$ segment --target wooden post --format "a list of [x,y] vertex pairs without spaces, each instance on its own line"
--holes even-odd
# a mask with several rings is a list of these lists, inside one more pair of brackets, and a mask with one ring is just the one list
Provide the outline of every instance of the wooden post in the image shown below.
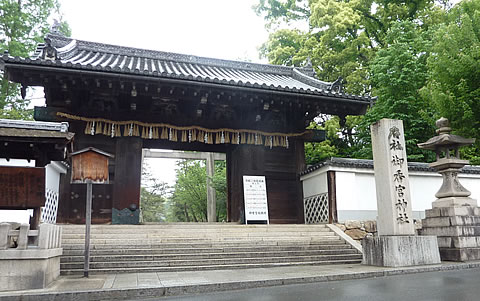
[[113,192],[112,224],[139,224],[141,175],[142,163],[142,139],[138,137],[118,137],[116,143],[116,149],[115,168]]
[[113,156],[100,150],[90,147],[70,154],[72,161],[72,176],[71,183],[87,183],[85,218],[85,240],[84,263],[84,277],[89,277],[90,246],[90,233],[92,210],[92,183],[108,183],[109,179],[109,175],[108,168],[109,158],[113,158]]
[[86,221],[85,242],[84,265],[84,277],[89,277],[89,271],[90,249],[90,229],[91,225],[92,203],[92,181],[88,179],[89,180],[86,180],[87,185],[86,202]]
[[333,223],[337,223],[338,221],[337,207],[336,196],[336,175],[335,171],[327,171],[327,179],[328,195],[329,217],[328,215],[329,221],[327,222],[331,224]]
[[211,179],[212,179],[214,175],[215,163],[213,153],[208,153],[206,157],[207,184],[207,219],[209,223],[213,223],[216,222],[216,193],[214,187],[212,186]]

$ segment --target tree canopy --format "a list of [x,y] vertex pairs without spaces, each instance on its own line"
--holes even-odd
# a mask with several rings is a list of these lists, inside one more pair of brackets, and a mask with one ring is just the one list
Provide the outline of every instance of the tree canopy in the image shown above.
[[[417,143],[423,142],[435,135],[434,120],[442,116],[448,117],[459,134],[480,139],[479,124],[478,87],[480,72],[478,67],[480,22],[478,11],[480,0],[464,0],[453,7],[448,1],[418,0],[392,1],[388,0],[260,0],[255,10],[265,18],[271,34],[260,50],[260,54],[274,64],[301,66],[310,59],[319,79],[329,81],[343,77],[347,93],[366,94],[377,97],[375,104],[364,117],[328,118],[316,118],[318,125],[311,126],[326,129],[328,140],[318,144],[306,144],[307,163],[314,163],[331,155],[345,157],[372,158],[369,125],[383,118],[401,119],[404,123],[408,158],[414,161],[431,161],[435,158],[430,152],[419,149]],[[480,147],[467,148],[463,154],[477,163]],[[293,27],[302,21],[309,26],[303,30]]]
[[474,146],[462,150],[464,156],[476,164],[480,164],[480,29],[480,0],[464,0],[450,10],[444,23],[440,24],[434,33],[432,50],[427,64],[429,72],[429,81],[422,91],[426,98],[431,99],[439,114],[449,119],[453,129],[456,133],[464,136],[477,138]]
[[[60,18],[60,6],[58,0],[0,0],[0,51],[2,54],[6,52],[13,56],[28,57],[36,47],[37,43],[42,42],[44,37],[50,28],[49,23],[50,18],[55,16]],[[20,87],[18,84],[9,82],[3,77],[3,73],[0,73],[0,118],[21,119],[31,118],[31,111],[27,110],[30,100],[20,98]],[[60,22],[59,29],[63,34],[70,35],[70,30],[66,22]]]

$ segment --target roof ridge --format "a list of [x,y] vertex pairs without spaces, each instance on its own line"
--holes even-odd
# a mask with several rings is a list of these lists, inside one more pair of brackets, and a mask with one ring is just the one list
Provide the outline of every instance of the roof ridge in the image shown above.
[[[301,70],[305,72],[312,72],[313,68],[287,66],[279,65],[256,63],[252,62],[231,60],[208,57],[156,50],[140,48],[89,41],[76,39],[50,33],[47,36],[51,38],[53,44],[57,47],[61,48],[65,47],[73,41],[77,41],[74,49],[69,49],[69,52],[77,50],[82,50],[99,51],[114,54],[139,56],[144,58],[165,60],[186,63],[190,63],[221,67],[233,68],[248,71],[254,71],[292,76],[295,69]],[[303,73],[305,78],[316,79]]]
[[[347,167],[354,168],[362,168],[373,169],[374,163],[372,159],[343,158],[338,157],[331,157],[325,160],[308,167],[299,174],[302,176],[308,174],[325,166]],[[408,162],[409,171],[414,171],[437,172],[429,166],[429,163],[421,162]],[[461,171],[461,173],[480,174],[480,166],[470,165],[466,165]]]

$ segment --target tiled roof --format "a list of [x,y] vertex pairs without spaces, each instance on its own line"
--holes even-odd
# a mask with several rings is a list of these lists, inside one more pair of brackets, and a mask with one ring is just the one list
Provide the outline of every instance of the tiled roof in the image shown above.
[[[332,158],[309,167],[304,171],[299,174],[302,176],[308,174],[325,166],[344,167],[351,168],[355,168],[372,169],[373,171],[374,165],[373,160],[361,159],[340,158],[332,157]],[[437,172],[433,168],[429,167],[429,163],[408,162],[408,167],[409,171]],[[480,174],[480,166],[465,166],[461,171],[461,173],[476,174]]]
[[372,99],[368,96],[357,96],[343,93],[336,88],[336,83],[324,82],[314,78],[314,72],[312,68],[302,68],[234,61],[209,58],[173,53],[133,48],[78,40],[50,34],[46,37],[51,40],[51,44],[56,50],[56,59],[51,60],[43,58],[43,52],[47,45],[39,43],[36,53],[30,58],[13,57],[6,54],[0,57],[0,64],[26,64],[105,72],[147,76],[152,77],[194,81],[263,89],[342,98],[358,102],[369,103]]
[[48,122],[34,121],[18,120],[4,119],[0,119],[0,128],[14,128],[18,129],[37,130],[51,131],[64,132],[68,132],[69,124],[66,122]]
[[14,120],[0,119],[0,137],[4,137],[3,140],[7,137],[13,137],[18,138],[22,137],[39,138],[63,138],[69,140],[73,138],[74,134],[67,131],[69,126],[67,122],[44,122],[34,121]]

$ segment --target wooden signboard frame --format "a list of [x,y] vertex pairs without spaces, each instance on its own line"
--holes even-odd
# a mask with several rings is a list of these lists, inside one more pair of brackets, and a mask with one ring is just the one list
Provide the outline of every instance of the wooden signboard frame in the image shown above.
[[35,167],[22,167],[0,166],[0,209],[26,209],[39,208],[45,206],[45,168]]

